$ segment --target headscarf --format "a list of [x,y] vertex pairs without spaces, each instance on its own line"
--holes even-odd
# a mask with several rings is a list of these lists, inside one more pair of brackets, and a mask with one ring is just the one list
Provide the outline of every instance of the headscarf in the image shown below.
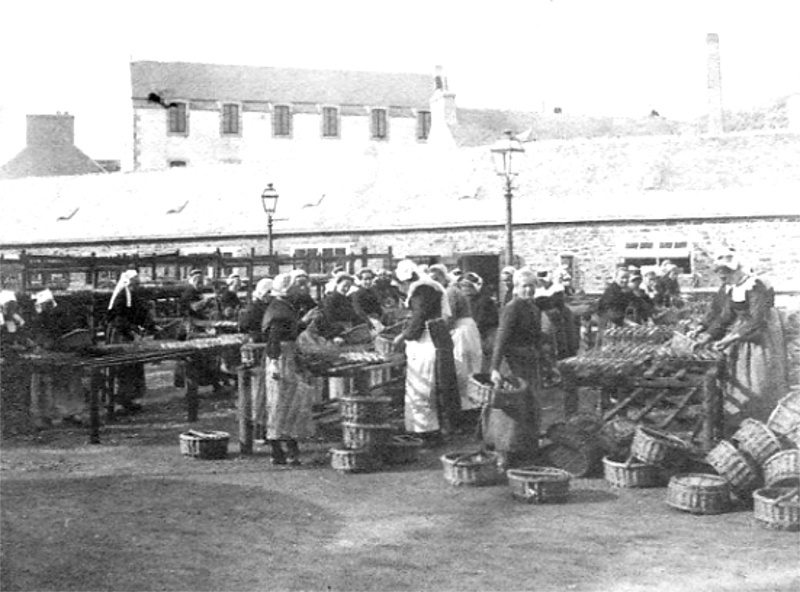
[[228,277],[226,281],[227,285],[229,286],[234,284],[236,279],[241,279],[241,278],[240,274],[236,273],[231,273]]
[[[517,292],[518,287],[524,283],[529,282],[537,283],[537,274],[532,270],[528,268],[523,268],[515,270],[513,278],[514,291],[515,297]],[[537,290],[538,293],[538,287]]]
[[304,277],[308,278],[308,273],[302,269],[293,269],[288,274],[291,279],[291,283],[294,284],[299,278]]
[[128,270],[122,273],[116,285],[108,306],[108,310],[112,310],[116,300],[120,293],[124,291],[126,298],[126,306],[131,308],[132,302],[132,295],[129,286],[132,278],[138,277],[138,272],[135,270]]
[[[8,333],[14,333],[25,325],[25,321],[20,315],[15,312],[9,317],[6,316],[0,308],[0,324],[4,324]],[[2,290],[0,293],[0,307],[11,302],[17,302],[16,296],[14,292],[9,290]]]
[[7,304],[9,302],[17,302],[16,296],[14,292],[10,290],[2,290],[0,293],[0,306]]
[[50,289],[45,289],[35,294],[34,298],[34,302],[38,305],[42,305],[48,302],[52,302],[54,307],[58,305],[57,304],[54,295]]
[[289,290],[294,283],[294,278],[293,280],[294,271],[289,273],[281,273],[275,277],[272,284],[271,293],[273,296],[285,298],[288,294]]
[[404,259],[399,262],[395,271],[395,275],[399,281],[404,282],[412,280],[415,274],[419,277],[420,273],[417,265],[412,261],[408,259]]
[[449,300],[443,286],[428,276],[424,274],[410,285],[406,302],[406,306],[410,306],[411,299],[416,289],[424,285],[435,288],[441,295],[441,303],[442,317],[446,319],[452,316]]
[[714,269],[725,268],[731,271],[735,271],[743,266],[734,249],[725,249],[716,256],[714,264]]
[[480,291],[483,285],[483,279],[477,274],[473,272],[469,272],[460,277],[459,281],[465,283],[472,285],[476,290],[476,291]]
[[263,300],[269,294],[272,289],[273,285],[273,280],[270,278],[263,278],[257,283],[255,288],[253,292],[253,299]]

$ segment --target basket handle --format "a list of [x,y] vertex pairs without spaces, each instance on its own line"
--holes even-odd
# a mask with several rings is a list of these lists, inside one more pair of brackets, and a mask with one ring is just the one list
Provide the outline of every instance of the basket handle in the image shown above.
[[774,499],[776,504],[787,501],[791,500],[794,496],[800,496],[800,488],[795,488],[790,491]]

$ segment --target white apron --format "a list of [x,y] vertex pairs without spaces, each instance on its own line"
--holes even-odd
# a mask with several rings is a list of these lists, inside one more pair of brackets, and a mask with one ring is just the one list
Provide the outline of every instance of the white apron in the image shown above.
[[418,340],[409,340],[405,342],[406,350],[405,414],[405,431],[419,433],[439,430],[437,412],[433,398],[435,379],[435,369],[436,351],[427,327]]
[[479,331],[473,318],[465,317],[457,320],[452,333],[454,348],[453,352],[460,399],[462,411],[481,407],[479,403],[474,402],[475,397],[469,398],[469,388],[478,389],[470,384],[470,380],[473,374],[480,373],[483,361],[482,343]]

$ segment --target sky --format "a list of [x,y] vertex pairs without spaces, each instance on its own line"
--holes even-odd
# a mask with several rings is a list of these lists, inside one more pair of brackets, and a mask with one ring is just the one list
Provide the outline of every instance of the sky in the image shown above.
[[0,1],[0,164],[11,158],[25,146],[25,115],[67,112],[75,116],[76,145],[94,159],[122,159],[126,136],[131,133],[129,64],[131,60],[182,61],[285,67],[429,73],[442,64],[458,106],[552,112],[557,105],[566,113],[607,116],[642,116],[654,109],[670,119],[693,119],[706,109],[706,34],[716,32],[720,38],[723,101],[726,109],[745,109],[769,104],[800,89],[800,3],[795,0],[505,0],[410,0],[387,2],[379,0],[220,1],[148,0],[117,2],[86,0]]

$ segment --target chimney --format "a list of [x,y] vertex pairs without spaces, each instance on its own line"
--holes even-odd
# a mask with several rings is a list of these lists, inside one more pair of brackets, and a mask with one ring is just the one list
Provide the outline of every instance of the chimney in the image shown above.
[[453,131],[458,124],[455,100],[455,94],[449,90],[447,80],[444,75],[442,66],[436,66],[434,78],[434,91],[430,100],[431,120],[431,128],[428,142],[454,144]]
[[708,87],[708,127],[707,132],[711,135],[720,135],[724,132],[724,128],[721,85],[721,75],[719,45],[719,36],[714,33],[707,34],[707,65]]
[[27,145],[39,147],[58,146],[74,146],[74,116],[67,114],[59,113],[55,115],[27,115]]

